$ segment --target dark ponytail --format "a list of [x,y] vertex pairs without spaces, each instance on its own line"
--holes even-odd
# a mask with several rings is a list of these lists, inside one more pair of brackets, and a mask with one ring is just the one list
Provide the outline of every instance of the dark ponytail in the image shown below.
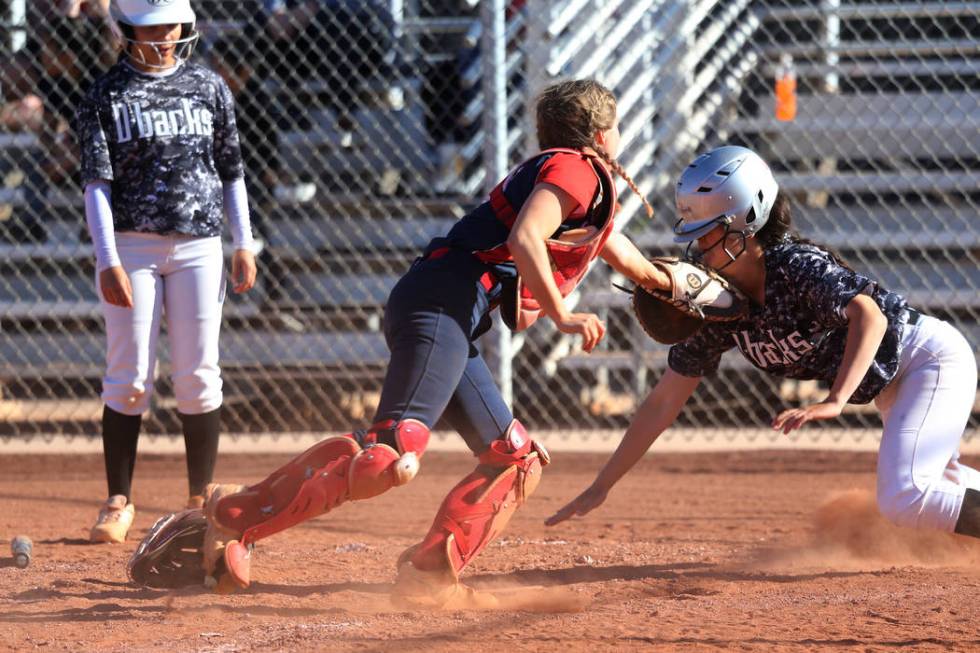
[[825,251],[839,265],[853,271],[853,269],[839,253],[831,248],[814,242],[801,236],[792,226],[791,205],[787,196],[781,190],[775,198],[768,221],[756,234],[756,238],[763,249],[768,249],[784,242],[788,242],[811,245]]

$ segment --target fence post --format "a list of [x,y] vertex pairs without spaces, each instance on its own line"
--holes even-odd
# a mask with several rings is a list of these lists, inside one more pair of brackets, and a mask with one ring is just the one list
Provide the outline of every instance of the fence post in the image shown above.
[[525,33],[521,45],[524,50],[525,109],[523,118],[524,132],[522,158],[533,155],[538,149],[534,103],[538,95],[542,91],[549,81],[547,69],[551,51],[551,37],[548,30],[553,7],[551,2],[543,2],[533,11],[527,11]]
[[824,0],[822,8],[824,13],[821,31],[821,40],[824,50],[822,59],[828,70],[824,77],[824,93],[839,93],[839,74],[836,69],[839,62],[839,55],[836,49],[840,44],[840,36],[841,24],[839,12],[840,6],[840,0]]
[[9,7],[9,22],[10,28],[9,35],[10,39],[9,44],[11,53],[18,51],[26,45],[26,0],[11,0]]
[[[481,43],[483,66],[482,88],[484,99],[483,127],[486,137],[484,151],[484,166],[486,171],[484,189],[487,194],[498,181],[506,175],[508,168],[507,107],[505,0],[486,0],[480,3],[481,21],[484,27]],[[510,332],[503,323],[498,312],[494,316],[494,336],[489,343],[488,359],[505,401],[510,407],[513,403],[512,368],[512,345]]]
[[[838,94],[840,82],[837,67],[839,63],[839,55],[836,49],[840,44],[840,0],[823,0],[821,6],[822,18],[820,32],[820,41],[822,48],[820,60],[827,68],[820,91],[827,94]],[[829,177],[837,173],[838,162],[836,157],[824,157],[817,162],[816,169],[818,174]],[[822,191],[813,191],[806,194],[807,204],[816,207],[826,207],[829,200],[829,193]]]

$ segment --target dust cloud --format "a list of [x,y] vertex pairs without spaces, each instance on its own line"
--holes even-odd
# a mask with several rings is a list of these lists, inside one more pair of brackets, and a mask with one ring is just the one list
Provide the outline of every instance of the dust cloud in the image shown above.
[[874,495],[866,490],[847,490],[832,495],[814,513],[811,531],[807,539],[801,546],[788,549],[756,552],[753,566],[772,569],[781,568],[828,568],[838,570],[868,570],[901,566],[936,567],[976,567],[980,562],[980,540],[938,531],[900,527],[889,522],[878,511]]

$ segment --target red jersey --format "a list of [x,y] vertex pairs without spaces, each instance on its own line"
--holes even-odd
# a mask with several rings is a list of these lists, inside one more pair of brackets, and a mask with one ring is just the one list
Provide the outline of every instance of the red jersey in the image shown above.
[[518,214],[537,184],[548,183],[560,188],[576,200],[577,204],[546,243],[556,284],[563,296],[567,296],[579,282],[611,233],[616,202],[615,184],[609,172],[597,158],[576,150],[553,149],[543,151],[518,166],[492,191],[488,200],[462,218],[444,238],[437,239],[430,244],[429,251],[444,247],[469,251],[477,258],[491,266],[491,272],[504,287],[500,300],[505,320],[514,330],[522,330],[536,319],[540,307],[527,290],[522,288],[506,242]]

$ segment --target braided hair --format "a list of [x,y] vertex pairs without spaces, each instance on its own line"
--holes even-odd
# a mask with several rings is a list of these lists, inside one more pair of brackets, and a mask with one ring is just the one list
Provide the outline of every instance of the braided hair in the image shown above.
[[625,180],[631,190],[641,199],[648,216],[652,217],[654,210],[632,178],[618,162],[595,141],[595,133],[612,127],[616,118],[616,99],[611,91],[593,79],[579,79],[559,82],[545,88],[538,98],[536,108],[536,129],[539,145],[542,149],[563,148],[582,150],[590,148],[618,175]]

